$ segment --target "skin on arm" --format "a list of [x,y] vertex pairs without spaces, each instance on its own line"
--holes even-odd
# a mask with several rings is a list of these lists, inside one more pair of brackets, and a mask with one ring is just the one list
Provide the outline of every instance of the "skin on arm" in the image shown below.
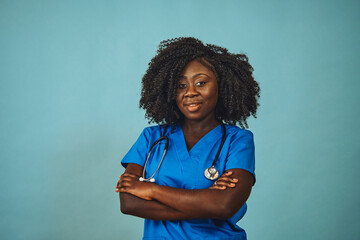
[[[176,220],[189,219],[189,216],[179,211],[154,200],[152,201],[145,200],[138,197],[129,193],[124,192],[120,192],[119,196],[120,200],[120,208],[122,213],[140,217],[143,218],[155,220]],[[137,164],[129,163],[126,169],[125,174],[131,174],[139,178],[142,174],[143,167]],[[118,192],[118,190],[115,191]]]
[[150,199],[155,200],[163,204],[179,211],[189,216],[189,218],[202,218],[227,219],[233,216],[243,205],[249,197],[253,183],[253,177],[251,173],[242,169],[231,169],[232,174],[231,177],[235,178],[239,181],[232,187],[235,182],[226,182],[227,179],[219,180],[219,184],[227,184],[230,186],[223,190],[213,185],[210,189],[203,189],[195,190],[181,189],[158,185],[154,183],[139,182],[135,174],[129,174],[125,173],[119,183],[118,187],[120,192],[125,192],[130,193],[144,199]]
[[[119,197],[120,197],[120,208],[122,213],[140,217],[143,218],[155,220],[177,220],[190,219],[194,217],[192,217],[180,211],[163,204],[155,200],[149,201],[138,197],[129,193],[125,192],[120,192]],[[218,184],[211,186],[215,189],[223,190],[227,187],[233,187],[236,185],[231,185],[231,182],[235,182],[238,180],[230,180],[231,172],[226,173],[217,180]],[[126,169],[125,174],[131,174],[135,176],[136,180],[142,175],[143,167],[137,164],[129,163]],[[120,179],[117,186],[119,185]],[[119,192],[117,189],[116,192]]]

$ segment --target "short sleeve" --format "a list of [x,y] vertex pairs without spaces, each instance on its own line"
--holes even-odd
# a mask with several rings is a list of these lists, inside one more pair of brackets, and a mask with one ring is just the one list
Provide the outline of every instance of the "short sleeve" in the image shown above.
[[229,152],[225,168],[226,170],[230,169],[237,168],[243,169],[248,171],[253,174],[254,180],[253,186],[256,180],[255,171],[255,148],[254,144],[253,135],[251,131],[242,129],[236,133],[233,137],[232,142],[231,140]]
[[135,143],[124,157],[121,162],[122,166],[126,168],[128,163],[135,163],[139,165],[144,166],[147,154],[150,136],[150,128],[145,128],[140,135]]

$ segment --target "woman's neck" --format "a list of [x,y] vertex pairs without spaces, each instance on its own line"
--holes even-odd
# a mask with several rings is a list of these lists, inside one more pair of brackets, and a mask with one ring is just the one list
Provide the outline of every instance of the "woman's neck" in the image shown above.
[[213,117],[204,119],[199,121],[200,120],[183,119],[183,122],[182,120],[181,125],[183,132],[190,132],[194,134],[201,134],[205,132],[206,133],[210,131],[216,127],[220,124],[220,120],[219,122],[213,115]]

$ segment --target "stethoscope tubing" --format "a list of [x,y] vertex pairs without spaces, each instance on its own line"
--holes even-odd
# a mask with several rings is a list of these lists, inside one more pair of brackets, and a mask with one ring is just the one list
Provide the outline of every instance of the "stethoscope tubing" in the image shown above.
[[[154,182],[156,180],[153,178],[159,169],[162,163],[167,151],[169,145],[169,141],[168,137],[165,136],[166,130],[168,126],[169,125],[165,125],[163,135],[153,143],[151,147],[148,155],[144,166],[143,169],[142,177],[139,178],[140,181],[150,182]],[[166,140],[166,141],[163,154],[159,164],[157,168],[150,178],[145,178],[146,172],[146,167],[152,151],[156,145],[157,144],[162,140]]]
[[[143,176],[141,181],[150,182],[152,182],[152,180],[156,173],[160,167],[166,154],[168,147],[169,143],[169,139],[165,136],[162,136],[154,142],[154,143],[150,149],[149,153],[146,160],[143,170],[143,172],[142,176]],[[153,174],[150,178],[145,178],[145,176],[146,172],[145,172],[149,157],[150,157],[152,151],[156,144],[160,142],[162,140],[164,140],[165,138],[166,142],[163,154],[159,164],[157,168]]]
[[[144,167],[142,177],[139,178],[140,181],[150,182],[154,182],[156,180],[153,178],[159,169],[162,163],[168,149],[169,143],[169,139],[165,135],[168,125],[165,125],[163,135],[153,143],[151,147],[148,155],[146,159]],[[161,159],[157,167],[157,168],[150,178],[145,178],[146,172],[146,167],[149,159],[151,155],[152,151],[156,145],[157,144],[162,140],[166,140],[166,142],[163,154]],[[215,158],[212,164],[212,166],[206,169],[204,174],[207,179],[211,180],[215,180],[218,178],[219,174],[216,168],[215,167],[217,161],[223,146],[226,138],[226,129],[225,125],[221,121],[221,125],[223,130],[223,134],[221,143]]]
[[212,164],[212,167],[215,167],[215,165],[219,156],[223,146],[226,139],[226,129],[224,124],[222,122],[221,124],[223,131],[222,139],[221,144],[219,148],[215,158]]

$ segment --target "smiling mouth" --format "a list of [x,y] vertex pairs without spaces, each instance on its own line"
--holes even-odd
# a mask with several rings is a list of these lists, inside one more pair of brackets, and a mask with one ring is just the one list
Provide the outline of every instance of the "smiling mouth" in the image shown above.
[[189,104],[185,106],[188,111],[190,112],[194,112],[198,110],[199,109],[201,104],[199,103],[195,103],[193,104]]

